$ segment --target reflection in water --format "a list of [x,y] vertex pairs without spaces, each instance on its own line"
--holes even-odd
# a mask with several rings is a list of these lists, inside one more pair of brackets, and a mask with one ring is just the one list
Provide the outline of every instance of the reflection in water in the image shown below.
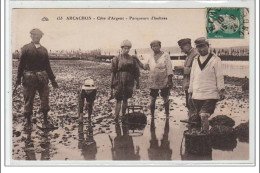
[[[147,123],[147,118],[145,114],[141,112],[134,112],[134,109],[139,109],[143,107],[139,106],[128,106],[128,111],[127,118],[128,126],[129,130],[135,131],[136,130],[144,130],[145,127]],[[132,109],[133,112],[131,113],[129,113],[129,109]]]
[[181,156],[181,159],[184,160],[212,160],[212,153],[210,153],[206,155],[190,154],[192,153],[185,152],[185,154]]
[[224,75],[226,75],[234,77],[239,77],[243,78],[246,77],[244,76],[249,77],[249,61],[222,61],[222,67]]
[[[136,152],[135,153],[135,149],[132,136],[129,136],[128,129],[129,131],[128,126],[126,123],[122,122],[122,131],[120,125],[121,124],[117,123],[115,125],[116,135],[117,135],[114,139],[114,147],[112,144],[112,150],[111,148],[113,160],[140,160],[139,149],[139,147],[136,148]],[[123,131],[123,135],[122,133]]]
[[212,145],[213,149],[216,149],[224,151],[232,151],[236,148],[237,144],[236,136],[235,135],[233,136],[212,136]]
[[241,142],[249,143],[249,135],[244,135],[246,136],[240,135],[238,135],[238,139],[240,143]]
[[[249,77],[249,61],[222,61],[222,63],[223,75],[227,75],[233,77],[237,77],[244,78],[245,76]],[[173,67],[176,66],[183,66],[184,64],[184,60],[171,60]]]
[[27,137],[25,141],[25,149],[24,149],[26,156],[26,160],[36,160],[35,150],[34,146],[34,142],[31,138],[31,134],[32,132],[33,131],[30,130],[26,131]]
[[79,139],[78,142],[78,148],[81,149],[82,154],[85,160],[96,160],[97,149],[97,145],[95,139],[94,141],[93,132],[93,128],[90,123],[88,127],[86,139],[84,138],[83,123],[79,123],[78,132]]
[[239,124],[235,129],[239,142],[244,142],[249,143],[249,120],[248,122]]
[[[50,160],[50,140],[49,131],[44,129],[43,134],[40,134],[41,138],[40,147],[42,148],[41,153],[41,160]],[[24,149],[26,156],[26,160],[36,160],[35,148],[34,147],[34,141],[31,139],[31,135],[32,131],[30,130],[26,130],[25,132],[27,135],[27,137],[25,141],[25,149]]]
[[161,145],[159,147],[158,141],[156,135],[154,119],[154,117],[152,117],[151,122],[150,130],[151,134],[150,147],[148,150],[148,155],[150,160],[171,160],[172,152],[171,148],[170,147],[170,143],[168,138],[169,130],[169,120],[167,117],[165,124],[164,130],[163,137],[161,141]]
[[202,134],[192,133],[188,130],[184,132],[185,146],[185,151],[183,155],[182,150],[183,143],[182,145],[183,140],[181,143],[180,155],[182,160],[212,160],[212,150],[211,139],[209,135],[207,134]]
[[49,132],[51,131],[47,130],[42,131],[44,132],[41,136],[42,140],[41,138],[41,142],[40,145],[43,150],[41,152],[41,160],[50,160],[50,141],[49,137],[50,139]]

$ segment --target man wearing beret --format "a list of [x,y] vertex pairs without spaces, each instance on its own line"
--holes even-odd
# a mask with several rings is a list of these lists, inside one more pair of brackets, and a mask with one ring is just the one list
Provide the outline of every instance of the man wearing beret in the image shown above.
[[43,36],[43,32],[37,28],[30,31],[32,42],[22,47],[16,82],[17,87],[22,81],[25,105],[24,106],[24,115],[27,120],[25,127],[25,129],[31,130],[31,117],[33,113],[33,104],[36,91],[38,91],[40,98],[40,109],[39,111],[43,113],[44,121],[43,128],[53,128],[53,125],[49,123],[47,115],[50,109],[49,104],[49,89],[48,84],[50,79],[51,83],[54,88],[58,88],[58,84],[55,80],[55,77],[50,66],[49,58],[47,49],[40,44],[40,40]]
[[185,38],[178,41],[178,44],[182,52],[186,54],[187,56],[185,60],[183,74],[183,90],[185,91],[186,99],[186,106],[189,110],[189,114],[191,113],[190,110],[192,106],[190,102],[189,101],[188,97],[189,97],[188,91],[190,82],[190,74],[192,65],[194,58],[195,57],[199,54],[198,53],[196,49],[192,48],[191,43],[191,39],[187,38]]
[[153,40],[150,44],[152,50],[153,50],[154,54],[143,64],[139,61],[138,62],[141,68],[145,69],[146,70],[150,70],[150,77],[149,81],[150,91],[151,101],[150,105],[151,113],[152,117],[154,117],[155,107],[156,100],[159,95],[159,91],[164,101],[165,113],[168,118],[169,114],[169,99],[170,89],[171,89],[173,85],[172,78],[173,74],[171,61],[170,56],[169,54],[164,52],[160,50],[161,48],[161,42],[157,40]]
[[200,118],[201,124],[201,133],[209,133],[209,123],[208,119],[210,115],[214,113],[215,107],[218,100],[223,100],[224,98],[225,87],[224,84],[224,78],[222,72],[222,66],[221,59],[216,55],[211,52],[210,53],[209,44],[205,37],[202,37],[195,40],[195,44],[199,54],[194,60],[192,67],[190,79],[190,83],[188,91],[189,93],[189,97],[192,98],[193,104],[196,110],[197,114]]

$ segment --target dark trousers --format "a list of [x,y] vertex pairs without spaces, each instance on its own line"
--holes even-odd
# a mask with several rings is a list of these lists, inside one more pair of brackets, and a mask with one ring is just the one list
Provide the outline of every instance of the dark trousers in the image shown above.
[[193,104],[195,108],[196,112],[198,115],[202,113],[207,113],[211,115],[212,113],[213,115],[216,105],[216,104],[218,100],[216,99],[199,100],[198,100],[194,99],[192,100],[193,102]]
[[33,105],[36,92],[38,91],[40,98],[40,112],[48,112],[50,110],[49,103],[49,89],[48,84],[42,84],[44,85],[39,85],[36,87],[30,87],[24,86],[23,91],[24,99],[25,103],[24,108],[24,113],[28,114],[32,114],[33,109]]
[[46,113],[50,110],[49,103],[49,88],[48,83],[49,83],[47,74],[44,70],[43,72],[25,72],[23,78],[23,87],[24,103],[25,101],[24,108],[24,114],[28,114],[29,115],[33,114],[33,105],[36,92],[38,92],[40,97],[40,112],[42,112]]

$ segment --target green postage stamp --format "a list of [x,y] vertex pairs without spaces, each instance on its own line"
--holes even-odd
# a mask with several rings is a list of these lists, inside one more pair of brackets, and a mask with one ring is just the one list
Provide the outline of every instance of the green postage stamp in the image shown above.
[[244,38],[244,8],[207,8],[207,20],[206,24],[207,30],[207,36],[210,40],[210,38],[229,39],[240,38]]

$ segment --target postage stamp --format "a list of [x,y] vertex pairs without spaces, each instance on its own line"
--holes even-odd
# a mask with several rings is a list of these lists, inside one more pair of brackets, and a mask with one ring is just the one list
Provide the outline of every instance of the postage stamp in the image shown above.
[[207,37],[210,38],[222,38],[226,39],[237,38],[244,38],[244,9],[242,8],[208,8],[207,11],[207,18],[206,16],[207,22]]

